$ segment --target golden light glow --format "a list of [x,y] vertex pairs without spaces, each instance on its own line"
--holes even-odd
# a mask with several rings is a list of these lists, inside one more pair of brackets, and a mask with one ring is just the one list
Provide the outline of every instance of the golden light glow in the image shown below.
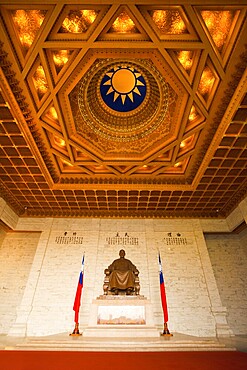
[[48,86],[44,70],[42,66],[40,65],[39,65],[33,76],[34,85],[37,91],[38,95],[42,96],[47,92],[48,88]]
[[61,27],[60,32],[73,33],[83,33],[87,31],[89,27],[95,20],[98,14],[98,12],[94,10],[71,10],[68,15],[64,20],[62,24],[62,29]]
[[18,32],[21,44],[26,48],[29,48],[32,44],[35,38],[35,37],[41,26],[45,17],[45,11],[37,10],[16,10],[12,12],[13,14],[13,20],[16,26],[17,32]]
[[175,166],[176,168],[181,166],[182,164],[182,162],[178,162],[174,164],[174,168]]
[[54,120],[58,120],[58,115],[56,109],[53,107],[51,107],[48,112],[48,115],[52,117],[50,118],[56,119]]
[[101,165],[94,166],[94,169],[97,170],[103,170],[104,168],[104,166],[102,165]]
[[215,77],[213,73],[209,67],[207,66],[206,66],[202,74],[199,85],[198,90],[203,97],[204,95],[204,97],[209,94],[212,88],[215,81]]
[[193,53],[194,52],[186,50],[188,51],[179,51],[177,54],[178,59],[180,63],[181,63],[185,70],[189,71],[191,69],[193,61],[192,59],[193,55]]
[[90,161],[91,158],[89,156],[85,156],[84,153],[80,152],[82,151],[76,150],[75,149],[76,154],[76,158],[79,160],[86,160]]
[[53,52],[53,60],[57,67],[62,67],[68,62],[71,52],[67,50],[58,50]]
[[166,152],[158,156],[159,159],[162,160],[167,160],[169,157],[169,151]]
[[98,14],[98,12],[94,10],[82,10],[81,12],[83,16],[88,23],[91,24],[94,22]]
[[192,105],[189,116],[189,121],[193,121],[198,115],[198,111],[197,113],[196,109],[194,105]]
[[151,12],[151,16],[156,25],[162,33],[167,34],[182,34],[187,33],[186,25],[185,24],[181,16],[180,15],[179,11],[173,10],[156,10]]
[[62,161],[66,166],[73,167],[73,165],[69,162],[65,160],[62,160]]
[[55,144],[57,144],[59,146],[64,147],[66,145],[65,140],[59,137],[55,136],[54,135],[54,140]]
[[192,141],[194,136],[193,135],[185,139],[180,143],[180,147],[181,149],[186,147],[190,144],[191,144]]
[[228,11],[211,11],[205,10],[201,12],[202,17],[215,44],[219,50],[221,50],[225,42],[230,31],[230,30],[234,16],[234,12]]
[[138,31],[133,21],[126,12],[122,12],[116,19],[112,25],[110,31],[110,32],[121,33],[134,33],[138,32]]

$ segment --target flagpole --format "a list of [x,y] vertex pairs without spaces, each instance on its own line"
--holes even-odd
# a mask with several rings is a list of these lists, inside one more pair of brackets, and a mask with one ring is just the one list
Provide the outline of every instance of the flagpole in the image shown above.
[[161,258],[160,256],[160,252],[158,252],[159,269],[160,283],[160,287],[161,301],[163,310],[164,322],[164,326],[163,333],[161,333],[161,336],[173,336],[173,334],[171,334],[168,328],[168,312],[166,296],[165,286],[162,268]]
[[75,327],[73,331],[70,335],[71,336],[78,336],[82,335],[79,331],[79,311],[81,303],[81,296],[83,285],[84,264],[84,260],[85,252],[84,252],[82,260],[82,265],[81,270],[79,275],[79,279],[76,292],[73,308],[73,309],[75,312],[74,323],[75,321]]

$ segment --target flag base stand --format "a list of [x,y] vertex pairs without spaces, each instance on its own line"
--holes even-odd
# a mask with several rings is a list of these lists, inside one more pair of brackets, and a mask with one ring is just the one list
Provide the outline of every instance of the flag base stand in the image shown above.
[[81,336],[82,335],[79,331],[79,323],[77,323],[76,322],[75,327],[72,333],[68,335],[73,336]]
[[164,328],[163,333],[159,334],[162,336],[170,337],[174,335],[170,333],[168,327],[167,323],[165,321],[164,326]]

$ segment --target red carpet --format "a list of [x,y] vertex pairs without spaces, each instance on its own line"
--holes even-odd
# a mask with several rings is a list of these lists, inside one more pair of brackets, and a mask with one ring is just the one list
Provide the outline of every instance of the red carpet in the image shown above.
[[78,369],[87,370],[109,370],[113,369],[122,370],[161,370],[165,369],[180,370],[247,370],[247,353],[234,351],[221,351],[223,352],[214,351],[210,352],[206,351],[201,352],[197,351],[185,352],[96,352],[36,351],[0,351],[0,370],[74,370]]

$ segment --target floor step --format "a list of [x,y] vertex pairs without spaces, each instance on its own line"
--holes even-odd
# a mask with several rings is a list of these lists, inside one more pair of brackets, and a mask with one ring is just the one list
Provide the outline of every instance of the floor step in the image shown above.
[[148,338],[116,338],[112,339],[108,338],[83,338],[83,336],[73,337],[68,335],[63,337],[57,338],[53,336],[49,337],[35,338],[27,338],[23,341],[15,344],[15,346],[8,346],[4,348],[7,350],[45,350],[84,351],[148,351],[187,351],[185,350],[194,351],[214,351],[235,350],[235,348],[229,347],[223,343],[218,341],[217,338],[201,338],[186,336],[182,336],[178,334],[174,334],[172,337]]

